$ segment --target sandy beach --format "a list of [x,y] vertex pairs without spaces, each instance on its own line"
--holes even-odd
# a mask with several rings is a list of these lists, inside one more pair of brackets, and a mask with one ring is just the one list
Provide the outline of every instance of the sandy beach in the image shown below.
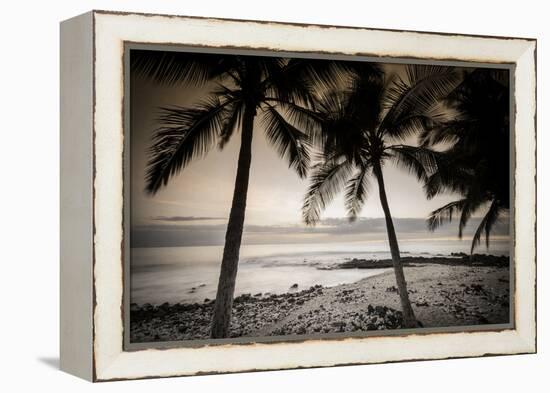
[[[307,288],[291,288],[284,294],[255,293],[242,295],[234,299],[231,337],[249,337],[312,334],[392,329],[398,329],[402,326],[399,299],[392,268],[388,267],[383,273],[354,283],[327,287],[318,285]],[[412,257],[403,259],[409,294],[417,318],[423,327],[440,327],[508,323],[510,291],[508,258],[479,255],[472,258],[461,255],[452,258],[446,257],[424,258]],[[198,339],[208,338],[213,302],[210,298],[201,303],[149,305],[131,304],[131,342],[150,342]],[[344,264],[336,265],[333,269],[354,269],[390,266],[389,261],[368,261],[355,259]]]

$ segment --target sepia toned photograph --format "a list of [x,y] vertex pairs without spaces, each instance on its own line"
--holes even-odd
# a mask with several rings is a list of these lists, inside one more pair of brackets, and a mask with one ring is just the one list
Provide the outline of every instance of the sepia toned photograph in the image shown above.
[[180,343],[226,339],[250,341],[359,336],[397,332],[496,330],[513,326],[513,256],[511,129],[511,67],[505,66],[381,59],[310,57],[201,52],[178,48],[137,46],[127,50],[125,163],[127,235],[130,247],[126,250],[125,321],[130,344]]

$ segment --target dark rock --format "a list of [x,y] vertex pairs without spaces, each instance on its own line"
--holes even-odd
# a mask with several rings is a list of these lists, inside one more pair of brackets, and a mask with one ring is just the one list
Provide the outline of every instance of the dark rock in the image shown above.
[[347,324],[346,323],[346,322],[339,321],[337,322],[330,323],[332,324],[330,325],[338,329],[339,332],[343,332]]
[[479,323],[486,324],[490,323],[489,322],[489,321],[486,317],[482,316],[478,316],[478,319]]
[[383,317],[386,315],[387,308],[385,307],[380,306],[376,306],[374,309],[377,314]]
[[296,283],[295,283],[289,288],[293,289],[297,289],[298,288],[298,284]]
[[468,254],[467,254],[463,252],[460,252],[456,253],[454,252],[450,254],[451,256],[456,257],[468,257]]

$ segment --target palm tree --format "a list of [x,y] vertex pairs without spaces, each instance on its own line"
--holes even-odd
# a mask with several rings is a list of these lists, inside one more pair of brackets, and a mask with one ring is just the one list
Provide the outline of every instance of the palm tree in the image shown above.
[[426,149],[397,143],[414,134],[420,129],[431,127],[434,118],[438,119],[437,101],[456,84],[458,76],[451,68],[432,66],[408,66],[404,77],[395,76],[387,78],[383,74],[375,75],[362,74],[353,80],[350,87],[327,95],[318,106],[317,119],[319,125],[314,139],[320,147],[321,159],[314,167],[310,185],[304,200],[303,215],[306,224],[315,224],[320,218],[321,212],[339,191],[345,190],[345,202],[349,218],[353,220],[358,216],[369,192],[370,181],[373,177],[377,182],[379,197],[385,217],[387,232],[403,315],[404,326],[410,328],[418,326],[409,298],[396,234],[387,198],[382,167],[390,160],[403,167],[424,181],[434,169],[435,162],[432,152]]
[[267,139],[301,178],[305,177],[309,166],[309,140],[306,133],[294,126],[290,119],[298,116],[303,117],[308,113],[314,99],[314,84],[330,86],[337,82],[343,74],[344,64],[333,61],[295,59],[289,60],[273,57],[258,57],[235,55],[213,55],[163,51],[135,50],[131,52],[132,71],[161,83],[172,85],[188,85],[203,86],[204,96],[197,104],[187,108],[175,106],[162,108],[158,120],[161,125],[154,133],[146,176],[146,191],[153,195],[192,160],[204,156],[216,143],[222,149],[237,130],[241,132],[241,137],[234,191],[227,229],[211,329],[211,338],[228,337],[245,214],[252,152],[252,140],[255,129],[255,120],[260,113]]
[[441,193],[449,192],[458,193],[461,198],[433,211],[428,218],[428,227],[433,231],[446,221],[452,221],[454,214],[459,215],[459,227],[458,236],[462,238],[464,228],[473,215],[486,209],[474,234],[470,249],[470,255],[480,243],[484,233],[487,247],[489,246],[490,234],[499,217],[509,209],[510,199],[509,167],[510,163],[509,102],[509,90],[508,71],[489,69],[477,69],[466,74],[463,81],[446,99],[447,106],[457,114],[451,121],[445,121],[422,133],[420,139],[423,146],[445,145],[447,149],[438,156],[438,170],[427,179],[425,187],[426,193],[429,198]]

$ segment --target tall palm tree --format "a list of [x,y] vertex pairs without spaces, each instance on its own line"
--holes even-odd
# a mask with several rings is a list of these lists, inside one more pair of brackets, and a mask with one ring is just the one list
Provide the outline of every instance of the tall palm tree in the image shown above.
[[146,175],[146,191],[153,195],[192,160],[205,155],[216,143],[222,149],[237,130],[242,132],[232,204],[227,227],[211,330],[211,338],[228,337],[245,214],[252,152],[252,142],[257,115],[261,116],[266,137],[276,150],[302,178],[306,176],[309,164],[309,141],[306,133],[294,126],[290,118],[307,115],[314,100],[314,84],[332,86],[343,76],[344,64],[332,61],[297,59],[288,60],[274,57],[258,57],[235,55],[212,55],[162,51],[136,50],[131,52],[131,65],[133,72],[165,84],[203,86],[204,97],[194,105],[186,108],[177,106],[161,108],[158,120],[161,125],[154,133]]
[[448,97],[445,104],[457,114],[452,120],[437,124],[430,130],[422,132],[420,138],[422,145],[427,147],[442,144],[447,147],[438,157],[438,170],[427,179],[425,187],[426,193],[429,198],[441,193],[450,192],[458,193],[461,198],[433,211],[428,218],[428,227],[433,231],[446,221],[452,221],[454,215],[459,216],[459,225],[458,236],[462,238],[464,228],[472,216],[480,211],[485,211],[474,234],[470,249],[471,255],[480,242],[483,234],[489,247],[490,234],[501,215],[509,210],[510,198],[510,188],[509,170],[510,166],[509,97],[508,70],[476,69],[466,75],[464,79]]
[[377,183],[379,196],[385,217],[387,232],[403,315],[404,326],[410,328],[418,326],[409,298],[396,234],[387,197],[382,168],[387,161],[393,161],[423,180],[434,170],[435,161],[431,151],[418,147],[398,144],[422,128],[431,127],[434,118],[440,116],[436,102],[456,84],[458,76],[451,68],[432,66],[408,66],[404,76],[386,77],[382,74],[373,76],[362,74],[353,80],[351,87],[327,95],[318,106],[317,117],[318,125],[315,140],[320,147],[321,159],[313,168],[310,185],[305,197],[303,207],[303,217],[307,224],[315,224],[320,218],[321,212],[339,191],[344,190],[348,217],[353,220],[358,216],[369,192],[370,181],[374,178]]

